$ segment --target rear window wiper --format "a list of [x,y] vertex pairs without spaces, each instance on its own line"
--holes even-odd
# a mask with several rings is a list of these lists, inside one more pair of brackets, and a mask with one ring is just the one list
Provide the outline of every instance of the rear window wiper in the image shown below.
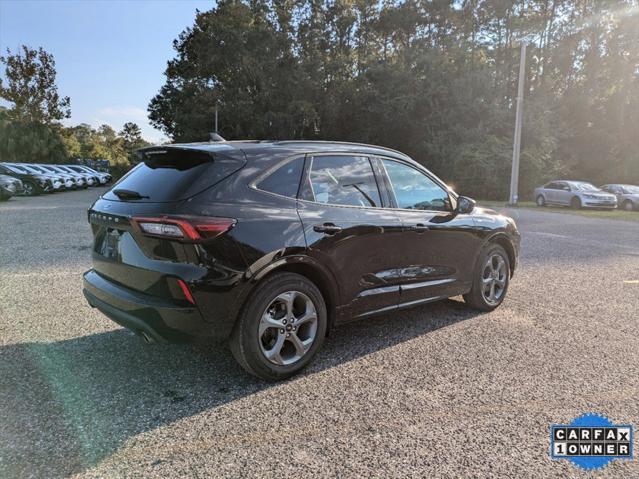
[[150,199],[150,197],[148,196],[142,195],[139,193],[135,191],[123,189],[116,189],[112,192],[120,199]]

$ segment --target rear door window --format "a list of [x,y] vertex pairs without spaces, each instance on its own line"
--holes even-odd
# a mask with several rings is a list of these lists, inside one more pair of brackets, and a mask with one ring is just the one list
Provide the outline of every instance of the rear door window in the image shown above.
[[309,176],[310,191],[303,195],[303,198],[325,204],[366,207],[380,207],[381,203],[379,190],[369,158],[361,156],[317,156],[312,158]]
[[280,195],[295,198],[297,195],[304,165],[304,158],[299,158],[286,162],[277,168],[263,179],[256,184],[256,187],[261,190]]

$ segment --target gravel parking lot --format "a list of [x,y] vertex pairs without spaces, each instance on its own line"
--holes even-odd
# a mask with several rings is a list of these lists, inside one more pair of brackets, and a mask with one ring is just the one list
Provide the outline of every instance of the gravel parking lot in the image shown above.
[[[90,267],[91,238],[85,210],[102,190],[89,190],[31,198],[15,198],[0,207],[0,477],[208,477],[219,476],[282,477],[293,476],[368,477],[584,477],[584,473],[565,461],[549,460],[549,425],[589,411],[603,413],[614,421],[639,424],[639,223],[597,219],[525,209],[513,211],[523,235],[523,255],[505,304],[493,314],[470,312],[456,299],[344,326],[332,334],[316,361],[300,376],[279,384],[265,383],[245,375],[224,347],[149,346],[87,306],[81,293],[81,273]],[[638,477],[639,465],[636,461],[616,461],[595,475],[603,477]]]

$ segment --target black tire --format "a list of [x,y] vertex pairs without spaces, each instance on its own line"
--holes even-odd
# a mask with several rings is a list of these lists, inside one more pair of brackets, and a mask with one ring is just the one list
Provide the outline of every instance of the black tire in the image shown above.
[[632,211],[634,210],[634,206],[632,201],[628,200],[626,200],[622,205],[623,210],[628,211]]
[[[322,345],[326,335],[327,323],[327,313],[324,299],[316,286],[303,276],[292,273],[276,273],[266,279],[255,288],[243,307],[229,341],[229,345],[233,355],[240,365],[249,373],[263,379],[273,381],[285,379],[295,374],[308,364]],[[288,292],[301,293],[300,297],[311,301],[315,309],[317,319],[313,342],[305,353],[297,360],[290,364],[276,364],[267,359],[262,349],[265,335],[270,334],[289,334],[285,329],[271,328],[269,333],[259,334],[259,330],[262,317],[279,297]],[[286,338],[283,344],[292,344]],[[290,324],[285,327],[291,328]]]
[[24,195],[27,196],[35,196],[40,194],[40,189],[33,183],[29,181],[25,181],[24,183],[23,181]]
[[[488,312],[497,308],[503,301],[507,295],[510,278],[510,263],[508,255],[503,247],[494,243],[490,243],[484,249],[478,261],[474,275],[473,283],[471,291],[463,296],[464,300],[471,308]],[[503,278],[501,278],[504,282],[499,298],[495,301],[489,301],[484,294],[484,277],[488,260],[493,258],[495,255],[499,256],[503,259],[505,272]]]
[[582,203],[580,198],[578,197],[573,197],[571,200],[570,205],[572,209],[581,209],[582,207]]
[[538,207],[544,207],[546,206],[546,202],[544,196],[542,195],[538,195],[536,199],[536,203]]

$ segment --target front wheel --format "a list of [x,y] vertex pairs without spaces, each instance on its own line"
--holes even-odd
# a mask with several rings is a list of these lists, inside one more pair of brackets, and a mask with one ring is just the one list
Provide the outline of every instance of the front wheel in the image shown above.
[[317,287],[303,276],[291,273],[274,274],[256,287],[242,311],[230,339],[230,348],[238,363],[249,373],[267,380],[280,380],[292,376],[307,365],[322,345],[327,330],[327,315],[325,303],[321,294]]
[[626,211],[632,211],[634,210],[634,206],[632,202],[633,201],[627,200],[623,203],[623,209]]
[[536,198],[536,202],[537,206],[542,207],[543,207],[546,205],[545,198],[542,196],[544,195],[540,195]]
[[581,209],[582,207],[582,203],[580,198],[578,197],[573,197],[570,204],[571,208],[576,209]]
[[475,274],[471,291],[463,296],[466,303],[473,308],[483,311],[491,311],[498,307],[504,300],[508,289],[510,276],[510,266],[508,256],[504,248],[496,244],[490,244],[483,252],[479,261],[479,267]]
[[35,196],[39,194],[40,194],[40,190],[38,188],[34,183],[27,181],[23,183],[23,185],[24,195],[29,196]]

